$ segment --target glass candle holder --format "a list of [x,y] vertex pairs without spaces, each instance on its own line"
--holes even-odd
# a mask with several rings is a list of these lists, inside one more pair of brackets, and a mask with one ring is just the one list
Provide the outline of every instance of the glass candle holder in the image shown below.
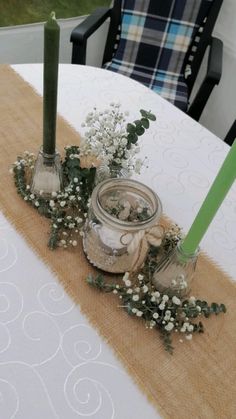
[[184,253],[181,247],[181,240],[175,248],[168,254],[162,257],[158,264],[156,269],[153,274],[152,281],[156,288],[160,292],[165,293],[170,296],[174,296],[175,295],[181,298],[188,296],[191,290],[192,283],[197,262],[199,251],[199,247],[194,254],[188,254]]
[[126,179],[108,179],[98,184],[92,193],[90,206],[87,220],[85,224],[83,240],[83,247],[89,261],[95,266],[107,272],[116,273],[122,273],[136,269],[142,265],[145,259],[149,247],[146,235],[152,230],[152,238],[157,235],[156,240],[160,239],[157,224],[162,212],[162,206],[159,198],[150,188],[137,181]]
[[41,196],[45,198],[50,198],[53,192],[58,192],[62,189],[63,185],[63,180],[61,162],[60,155],[57,151],[53,154],[48,154],[44,153],[42,149],[40,149],[35,165],[34,172],[32,177],[31,186],[31,193]]

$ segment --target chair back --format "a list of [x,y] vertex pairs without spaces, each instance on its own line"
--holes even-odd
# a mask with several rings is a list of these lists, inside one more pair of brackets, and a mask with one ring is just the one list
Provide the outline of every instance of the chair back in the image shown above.
[[[121,72],[123,63],[128,64],[130,75],[135,78],[133,73],[145,72],[146,67],[147,83],[143,80],[143,84],[148,84],[151,89],[150,80],[156,83],[151,70],[157,68],[158,70],[178,74],[184,73],[184,69],[187,67],[186,75],[188,88],[190,93],[195,80],[204,54],[207,46],[223,0],[115,0],[111,15],[111,22],[108,35],[108,39],[104,55],[104,63],[110,60],[113,53],[113,70]],[[119,40],[117,49],[114,54],[114,43],[118,32]]]

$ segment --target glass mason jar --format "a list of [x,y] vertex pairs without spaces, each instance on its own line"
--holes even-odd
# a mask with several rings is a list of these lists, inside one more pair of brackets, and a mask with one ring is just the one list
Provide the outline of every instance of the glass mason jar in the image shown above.
[[116,273],[123,273],[139,267],[143,264],[149,247],[144,235],[154,229],[158,222],[162,212],[162,206],[159,198],[150,188],[141,183],[134,180],[126,179],[108,179],[98,184],[93,191],[87,220],[84,228],[83,247],[88,259],[94,266],[107,272]]
[[187,254],[183,252],[180,241],[175,248],[170,253],[166,255],[160,260],[156,269],[153,274],[152,281],[158,291],[163,293],[163,292],[170,296],[176,295],[177,297],[182,298],[189,295],[191,288],[193,278],[196,267],[197,260],[199,252],[199,247],[194,254]]

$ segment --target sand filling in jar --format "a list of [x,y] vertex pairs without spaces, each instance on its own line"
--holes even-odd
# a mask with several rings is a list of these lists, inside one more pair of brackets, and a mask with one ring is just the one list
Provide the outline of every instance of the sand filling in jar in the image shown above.
[[122,273],[131,270],[135,264],[140,266],[145,259],[148,248],[145,238],[146,233],[156,226],[161,214],[161,204],[159,199],[155,193],[149,188],[141,183],[130,179],[111,179],[101,182],[93,191],[88,217],[85,227],[83,241],[83,247],[89,261],[95,266],[105,271],[113,273]]

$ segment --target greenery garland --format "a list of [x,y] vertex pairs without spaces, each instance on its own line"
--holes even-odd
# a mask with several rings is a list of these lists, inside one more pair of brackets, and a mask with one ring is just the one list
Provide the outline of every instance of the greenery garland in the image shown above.
[[58,246],[66,248],[70,246],[75,247],[78,243],[78,236],[81,232],[83,226],[87,211],[89,199],[94,186],[95,168],[81,168],[79,156],[79,146],[71,146],[65,148],[65,159],[62,166],[63,170],[63,177],[66,186],[62,192],[52,193],[51,199],[46,199],[39,195],[32,194],[30,190],[30,180],[34,166],[35,158],[33,154],[26,151],[23,156],[19,156],[14,164],[13,169],[14,179],[17,191],[25,201],[36,209],[42,215],[51,220],[51,227],[50,236],[48,244],[49,248],[53,250]]

